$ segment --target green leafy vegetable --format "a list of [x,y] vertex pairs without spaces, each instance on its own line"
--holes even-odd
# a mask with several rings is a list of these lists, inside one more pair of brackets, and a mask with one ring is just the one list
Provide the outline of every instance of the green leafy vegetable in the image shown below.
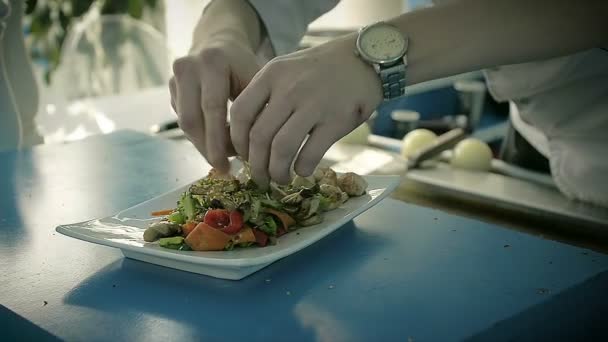
[[258,218],[260,213],[261,207],[261,201],[258,199],[253,199],[253,202],[251,208],[251,214],[250,216],[252,221],[257,221]]
[[165,248],[178,250],[184,243],[184,238],[180,236],[176,236],[174,237],[160,238],[159,243],[160,246]]
[[282,208],[282,204],[278,201],[274,199],[268,198],[263,198],[265,199],[260,199],[260,201],[261,205],[275,209],[281,210],[280,209]]
[[196,203],[197,201],[193,198],[189,192],[185,192],[180,200],[178,204],[178,209],[180,214],[187,220],[193,220],[196,215]]
[[270,236],[276,236],[277,234],[277,225],[272,216],[267,216],[264,220],[264,224],[261,225],[257,228]]
[[332,203],[332,201],[328,198],[320,194],[318,194],[316,195],[319,200],[319,205],[321,209],[321,210],[326,211],[329,209]]
[[186,221],[183,214],[178,211],[176,211],[174,212],[168,216],[168,220],[173,223],[182,224],[184,224]]
[[231,240],[226,246],[224,249],[224,250],[229,251],[233,250],[235,246],[235,245]]

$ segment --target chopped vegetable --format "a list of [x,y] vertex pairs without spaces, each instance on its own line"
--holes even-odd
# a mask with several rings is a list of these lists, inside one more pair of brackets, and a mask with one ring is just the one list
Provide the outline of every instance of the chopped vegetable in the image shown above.
[[251,227],[244,227],[240,232],[232,236],[232,243],[240,245],[246,243],[255,243],[256,241],[256,237]]
[[276,236],[277,228],[276,222],[274,222],[274,220],[271,216],[267,216],[265,219],[263,224],[257,228],[264,232],[268,235],[272,236]]
[[214,228],[219,229],[227,234],[236,234],[243,226],[243,216],[238,210],[234,210],[230,211],[223,209],[216,209],[207,211],[204,217],[204,222],[210,226]]
[[182,235],[185,237],[187,237],[194,229],[198,223],[194,221],[189,221],[182,225]]
[[257,244],[261,247],[265,247],[267,245],[269,236],[262,231],[258,229],[253,229],[253,232],[255,236]]
[[258,199],[254,199],[254,200],[251,207],[251,219],[252,221],[256,221],[258,219],[261,208],[261,201]]
[[196,201],[191,195],[190,193],[186,192],[182,197],[180,201],[181,206],[180,211],[185,217],[186,220],[192,220],[195,218],[196,212],[196,205],[195,201]]
[[180,236],[177,236],[173,237],[162,238],[159,240],[159,244],[161,247],[178,250],[182,246],[184,242],[184,238]]
[[270,190],[266,191],[258,187],[247,172],[241,174],[239,178],[213,171],[209,176],[194,183],[183,194],[179,200],[176,209],[156,211],[152,214],[164,217],[162,221],[153,224],[144,233],[144,240],[150,242],[160,240],[159,244],[163,247],[184,250],[207,251],[217,251],[248,247],[254,244],[261,247],[277,243],[277,238],[300,227],[322,223],[322,213],[337,208],[349,199],[349,194],[357,195],[365,192],[367,185],[356,173],[338,177],[331,168],[318,169],[312,177],[297,177],[290,185],[281,185],[271,182]]
[[289,215],[285,213],[280,211],[267,208],[265,211],[270,214],[275,216],[280,220],[282,224],[282,228],[286,230],[289,230],[289,228],[295,225],[296,221]]
[[173,213],[174,209],[164,209],[166,210],[161,210],[152,212],[151,215],[152,216],[165,216],[170,214]]
[[175,211],[171,213],[167,218],[170,222],[179,224],[183,224],[185,223],[185,219],[183,215],[178,211]]
[[185,239],[186,244],[195,251],[211,251],[222,250],[230,243],[231,239],[230,235],[212,227],[201,221],[196,227]]
[[160,221],[162,222],[157,222],[151,225],[145,230],[143,235],[144,241],[148,242],[152,242],[162,238],[179,235],[181,232],[181,226],[177,224],[165,221]]

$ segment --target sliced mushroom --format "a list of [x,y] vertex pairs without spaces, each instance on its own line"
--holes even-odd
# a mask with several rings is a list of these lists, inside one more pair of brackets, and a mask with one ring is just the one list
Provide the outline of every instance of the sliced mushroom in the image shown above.
[[157,240],[161,238],[175,236],[181,234],[181,225],[173,223],[164,221],[160,221],[162,222],[153,223],[150,227],[145,230],[143,235],[144,241],[148,242],[152,242]]
[[359,196],[363,195],[366,191],[368,185],[364,178],[352,172],[348,172],[340,176],[338,180],[338,184],[341,190],[345,192],[350,196]]
[[348,195],[338,187],[327,184],[324,184],[320,186],[320,193],[327,198],[333,201],[339,202],[340,204],[345,202],[348,198]]
[[320,192],[330,203],[325,205],[323,209],[327,211],[333,210],[337,208],[342,204],[348,200],[348,195],[338,187],[326,184],[322,184],[320,188]]
[[319,182],[323,177],[325,173],[325,171],[329,168],[316,168],[312,176],[314,178],[315,182]]
[[323,176],[322,177],[318,182],[319,185],[326,184],[332,185],[334,186],[338,186],[338,179],[336,173],[330,168],[325,168],[323,172]]

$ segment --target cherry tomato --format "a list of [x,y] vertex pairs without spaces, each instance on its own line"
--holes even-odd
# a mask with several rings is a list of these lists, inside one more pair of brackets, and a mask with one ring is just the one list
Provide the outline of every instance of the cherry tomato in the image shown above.
[[261,247],[263,247],[267,245],[268,241],[268,235],[261,231],[257,229],[253,229],[253,232],[255,236],[257,244]]
[[204,223],[214,228],[218,229],[227,234],[235,234],[239,232],[243,226],[243,216],[241,212],[237,210],[230,211],[222,209],[216,209],[207,211],[204,217]]

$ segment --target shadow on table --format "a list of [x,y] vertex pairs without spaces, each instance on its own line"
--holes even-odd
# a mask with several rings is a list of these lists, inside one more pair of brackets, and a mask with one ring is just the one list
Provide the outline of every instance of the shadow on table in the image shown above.
[[477,334],[466,340],[467,342],[484,341],[608,341],[608,330],[606,324],[608,320],[608,271],[596,275],[584,282],[562,292],[546,301],[505,320],[499,322],[488,329]]
[[39,342],[50,341],[61,341],[60,339],[39,327],[0,304],[0,323],[2,339],[5,341],[35,341]]
[[[0,153],[0,157],[2,161],[0,164],[0,189],[0,206],[2,214],[0,216],[0,246],[4,244],[9,247],[16,246],[27,236],[27,232],[24,228],[23,216],[24,208],[22,208],[23,204],[28,204],[28,199],[33,196],[27,180],[37,176],[36,164],[32,159],[31,152],[27,151],[6,151]],[[19,230],[19,233],[14,233],[10,230]]]
[[[333,291],[327,288],[333,282],[355,272],[365,260],[384,248],[389,241],[360,230],[350,221],[345,226],[316,243],[293,255],[283,259],[239,281],[222,280],[127,259],[113,263],[72,289],[64,299],[67,304],[82,306],[115,314],[134,312],[140,315],[150,314],[189,325],[212,336],[220,336],[224,338],[240,336],[247,338],[272,337],[269,325],[280,326],[281,331],[294,331],[292,336],[314,334],[303,326],[312,326],[303,315],[310,315],[309,305],[304,309],[298,306],[300,300],[313,290]],[[264,324],[247,323],[247,329],[234,329],[234,323],[242,324],[249,317],[264,320]],[[317,305],[314,310],[321,314],[328,314]],[[226,317],[234,317],[232,321]]]

